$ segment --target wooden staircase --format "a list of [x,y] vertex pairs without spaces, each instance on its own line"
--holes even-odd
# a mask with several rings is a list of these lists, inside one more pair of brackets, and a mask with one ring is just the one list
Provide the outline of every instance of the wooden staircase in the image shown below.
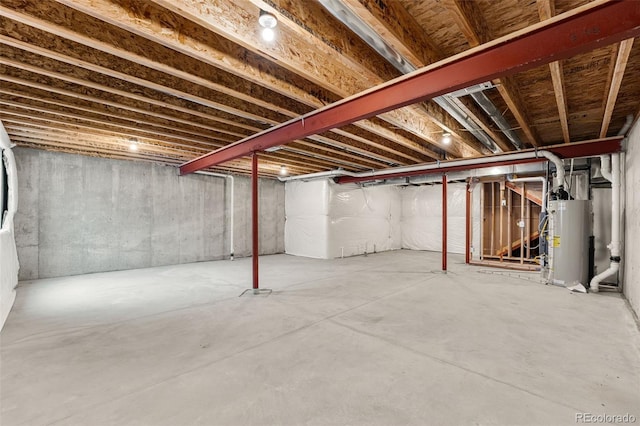
[[[508,251],[508,246],[504,246],[496,250],[496,255],[499,256],[504,256],[508,254],[509,250]],[[519,240],[513,241],[511,248],[512,253],[515,250],[519,249],[522,245],[522,241],[520,238]],[[539,233],[540,232],[536,231],[531,234],[530,234],[528,238],[525,237],[525,241],[531,242],[531,241],[536,239],[539,238]]]
[[[526,192],[525,196],[526,198],[539,206],[542,206],[542,190],[533,190],[527,188],[525,192]],[[506,188],[507,188],[521,196],[523,191],[522,188],[515,184],[507,181],[505,184]]]

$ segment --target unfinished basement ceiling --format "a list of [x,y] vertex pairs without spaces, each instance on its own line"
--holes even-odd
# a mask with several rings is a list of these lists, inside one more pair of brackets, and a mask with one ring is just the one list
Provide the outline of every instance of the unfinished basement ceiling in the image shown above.
[[[144,160],[177,165],[265,129],[400,76],[403,71],[388,59],[393,57],[417,69],[588,3],[582,0],[341,0],[223,0],[217,1],[171,0],[136,1],[118,0],[3,0],[0,6],[0,117],[13,141],[21,146],[111,158]],[[284,164],[293,175],[339,168],[360,171],[488,154],[493,150],[474,134],[481,132],[494,143],[493,152],[516,151],[516,140],[524,149],[616,135],[629,115],[637,116],[640,105],[640,45],[629,40],[491,82],[479,94],[494,107],[493,120],[474,95],[446,97],[457,113],[437,100],[414,105],[288,144],[278,151],[261,154],[260,172],[264,176],[275,176]],[[261,9],[273,13],[279,19],[274,42],[261,39],[258,17]],[[377,38],[360,39],[352,18],[348,27],[333,15],[356,16]],[[249,158],[229,162],[210,170],[247,173],[252,169]],[[385,58],[369,45],[385,43]],[[447,132],[453,137],[449,145],[442,140]]]

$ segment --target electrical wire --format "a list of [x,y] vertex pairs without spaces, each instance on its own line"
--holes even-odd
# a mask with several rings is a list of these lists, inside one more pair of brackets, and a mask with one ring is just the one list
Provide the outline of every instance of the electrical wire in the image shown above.
[[540,239],[543,238],[544,232],[546,228],[548,221],[548,216],[546,216],[543,223],[542,227],[539,233],[538,239],[538,243],[537,245],[533,247],[529,247],[525,244],[523,242],[523,247],[527,249],[533,250],[534,249],[538,249],[540,245]]

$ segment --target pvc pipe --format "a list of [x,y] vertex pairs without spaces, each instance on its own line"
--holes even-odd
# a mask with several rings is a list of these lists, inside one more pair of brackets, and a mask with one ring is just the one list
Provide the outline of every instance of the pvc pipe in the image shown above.
[[[435,170],[443,167],[439,161],[434,163],[422,164],[418,165],[408,166],[358,173],[351,172],[340,169],[333,170],[325,172],[320,172],[302,175],[286,177],[282,178],[278,176],[279,181],[286,182],[296,180],[310,180],[334,177],[348,176],[357,178],[370,177],[374,177],[387,174],[391,172],[396,173],[402,173],[418,171]],[[482,157],[470,159],[456,160],[446,162],[446,167],[461,166],[470,166],[484,164],[497,163],[508,160],[526,160],[534,158],[539,158],[541,154],[547,151],[530,151],[528,152],[499,155],[489,158]]]
[[624,124],[620,130],[616,135],[621,136],[625,135],[630,128],[633,123],[634,119],[634,114],[630,114],[626,116],[626,120]]
[[333,177],[348,176],[356,177],[359,176],[357,173],[350,172],[340,169],[338,169],[329,171],[313,173],[303,175],[284,177],[278,177],[278,181],[285,182],[299,180],[307,181],[310,180],[321,179]]
[[555,182],[553,188],[554,191],[564,187],[564,182],[565,176],[564,165],[563,161],[559,157],[552,153],[548,151],[538,151],[541,155],[554,163],[556,167],[556,175]]
[[[610,258],[611,262],[609,268],[596,276],[591,280],[590,287],[590,291],[597,293],[599,290],[599,283],[606,278],[617,273],[620,267],[620,177],[620,155],[616,153],[611,155],[611,175],[612,197],[612,216],[611,231],[612,239],[611,243],[607,246],[610,250]],[[603,171],[603,176],[605,175]]]
[[543,157],[553,162],[558,170],[556,179],[558,187],[564,185],[564,167],[561,159],[551,152],[540,150],[497,155],[490,157],[480,157],[468,159],[454,160],[443,163],[439,162],[392,168],[358,173],[350,172],[340,169],[333,170],[325,172],[320,172],[277,179],[284,182],[295,180],[308,180],[346,176],[357,178],[373,178],[390,174],[407,173],[440,169],[453,167],[483,165],[507,161],[528,160]]
[[546,212],[547,208],[547,181],[545,177],[540,176],[534,177],[514,178],[507,177],[508,182],[534,182],[538,181],[542,182],[542,203],[541,212]]
[[196,174],[198,174],[229,179],[230,181],[230,217],[230,256],[230,260],[234,260],[234,196],[234,191],[235,181],[233,175],[228,175],[217,173],[201,171],[197,171]]
[[602,155],[601,157],[600,155],[600,160],[601,164],[600,169],[602,175],[607,181],[611,182],[612,180],[611,170],[610,163],[610,156],[608,155]]

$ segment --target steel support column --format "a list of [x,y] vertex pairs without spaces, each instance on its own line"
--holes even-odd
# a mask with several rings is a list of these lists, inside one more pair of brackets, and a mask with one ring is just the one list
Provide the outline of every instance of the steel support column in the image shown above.
[[251,136],[185,163],[180,168],[180,174],[186,174],[275,146],[284,144],[367,118],[496,78],[535,68],[551,62],[564,59],[630,38],[640,36],[640,2],[635,0],[613,1],[600,0],[588,4],[433,64],[416,71]]
[[443,174],[442,179],[442,269],[445,273],[447,270],[447,178],[446,174]]
[[254,291],[259,289],[259,214],[258,181],[258,153],[254,152],[252,156],[252,173],[251,177],[252,195],[252,243],[253,287]]
[[467,183],[466,188],[466,211],[465,218],[466,216],[465,237],[465,263],[468,264],[470,263],[470,256],[471,234],[471,194],[470,190],[471,188],[470,183]]

